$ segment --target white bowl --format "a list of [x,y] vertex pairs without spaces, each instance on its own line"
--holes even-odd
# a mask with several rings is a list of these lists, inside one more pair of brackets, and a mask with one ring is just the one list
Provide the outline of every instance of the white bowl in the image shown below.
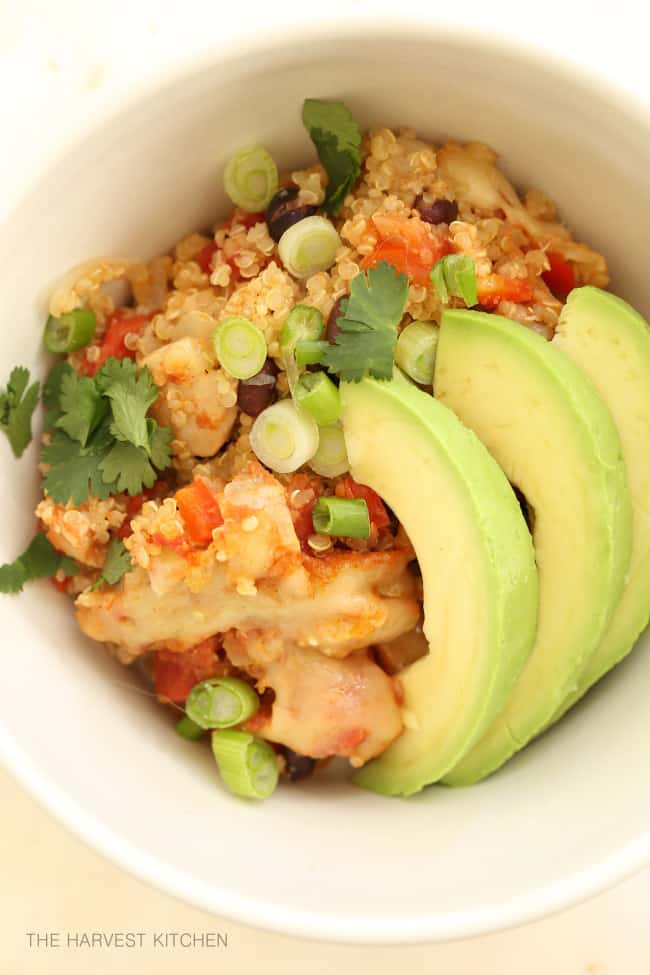
[[[69,603],[44,582],[0,603],[3,632],[3,705],[0,711],[0,755],[25,785],[73,830],[128,870],[164,889],[221,915],[296,935],[360,942],[411,942],[467,936],[514,924],[556,910],[615,882],[650,859],[647,688],[650,684],[650,657],[639,650],[554,730],[481,786],[457,791],[436,787],[409,801],[383,799],[350,786],[333,775],[281,790],[264,804],[240,802],[220,788],[210,754],[175,737],[168,719],[125,670],[79,634]],[[282,168],[308,161],[313,152],[299,120],[303,96],[343,97],[363,124],[414,125],[425,135],[487,141],[501,152],[506,170],[521,186],[540,185],[553,195],[576,233],[610,258],[614,289],[648,312],[650,121],[646,107],[630,105],[617,91],[545,57],[427,28],[366,25],[361,29],[340,27],[311,36],[294,35],[232,51],[146,94],[93,131],[44,176],[0,231],[1,292],[0,377],[16,362],[43,369],[38,347],[49,285],[63,270],[89,256],[112,253],[146,257],[167,248],[186,231],[206,226],[227,208],[220,187],[219,170],[232,148],[252,140],[267,144]],[[37,496],[36,450],[15,463],[3,438],[1,499],[4,523],[0,561],[14,556],[33,530],[32,505]]]

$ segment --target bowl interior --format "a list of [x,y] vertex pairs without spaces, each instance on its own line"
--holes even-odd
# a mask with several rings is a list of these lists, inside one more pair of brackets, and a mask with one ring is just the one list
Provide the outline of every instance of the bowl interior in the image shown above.
[[[245,921],[298,934],[347,940],[398,941],[456,937],[513,923],[565,904],[617,878],[646,856],[650,780],[646,772],[650,733],[645,690],[650,682],[650,657],[639,650],[554,730],[480,787],[455,791],[436,787],[407,802],[377,798],[345,784],[336,774],[288,788],[263,805],[238,802],[219,787],[209,754],[175,737],[169,716],[141,691],[131,675],[78,633],[69,604],[44,582],[0,603],[5,646],[0,754],[51,809],[125,867],[207,908]],[[535,57],[423,30],[419,32],[341,33],[316,40],[301,37],[227,57],[155,91],[97,128],[61,162],[51,168],[0,231],[0,359],[2,380],[16,362],[43,370],[38,344],[50,286],[59,274],[78,261],[104,253],[146,258],[168,248],[184,233],[207,226],[227,208],[218,177],[224,161],[237,145],[255,140],[267,145],[283,168],[296,168],[314,156],[299,119],[304,96],[344,98],[363,125],[415,126],[424,136],[486,141],[499,151],[506,171],[519,187],[541,186],[555,198],[576,235],[604,252],[610,261],[614,290],[650,313],[646,237],[649,202],[650,133],[613,98]],[[34,447],[16,463],[2,437],[0,498],[5,515],[0,562],[14,557],[33,531],[32,503],[38,494]]]

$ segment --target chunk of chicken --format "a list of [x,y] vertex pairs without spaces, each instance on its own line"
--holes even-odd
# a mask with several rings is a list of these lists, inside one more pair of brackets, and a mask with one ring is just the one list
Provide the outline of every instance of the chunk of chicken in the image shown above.
[[110,537],[110,531],[120,527],[125,518],[125,513],[114,498],[103,500],[92,498],[78,506],[57,504],[47,496],[38,505],[35,512],[46,530],[47,537],[53,546],[66,555],[85,565],[98,568],[103,566]]
[[580,270],[582,283],[603,287],[608,283],[609,277],[604,257],[585,244],[579,244],[572,240],[569,230],[561,223],[547,219],[541,219],[521,202],[514,188],[497,167],[495,154],[486,147],[479,144],[458,145],[450,142],[438,151],[437,157],[439,173],[452,190],[457,198],[480,210],[493,211],[501,209],[512,223],[523,228],[532,239],[541,245],[551,245],[553,251],[574,262]]
[[291,519],[284,487],[255,462],[216,495],[225,523],[213,532],[214,542],[205,549],[184,551],[172,535],[161,545],[162,534],[156,532],[157,543],[147,545],[138,519],[134,519],[135,533],[126,542],[139,567],[125,575],[117,587],[84,593],[76,602],[80,627],[94,639],[121,644],[133,654],[159,648],[183,651],[211,635],[235,628],[241,632],[265,630],[301,647],[314,647],[331,656],[342,656],[373,643],[390,640],[416,626],[419,614],[416,585],[407,567],[412,554],[404,550],[364,553],[337,551],[322,559],[302,555]]
[[149,367],[155,383],[160,387],[160,393],[150,412],[159,423],[172,429],[180,449],[189,451],[194,456],[211,457],[222,447],[229,437],[237,415],[236,400],[236,383],[215,366],[215,361],[208,342],[195,336],[186,336],[156,350],[143,358],[140,365]]
[[258,682],[259,689],[272,688],[275,695],[270,715],[255,715],[250,728],[270,740],[287,746],[300,754],[318,758],[334,756],[347,757],[355,767],[382,753],[402,730],[397,686],[365,652],[354,653],[343,659],[332,659],[317,651],[284,645],[281,653],[266,666],[260,658],[259,644],[230,634],[224,641],[224,647],[237,666],[262,667],[263,675]]

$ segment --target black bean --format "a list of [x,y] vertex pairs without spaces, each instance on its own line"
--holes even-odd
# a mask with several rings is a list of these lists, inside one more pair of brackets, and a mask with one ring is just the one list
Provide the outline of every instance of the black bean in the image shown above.
[[271,358],[267,358],[263,367],[257,374],[249,379],[240,381],[238,387],[237,403],[241,411],[255,418],[275,400],[275,383],[278,369],[275,363]]
[[287,229],[303,219],[317,213],[318,207],[311,205],[298,206],[298,188],[281,188],[271,200],[266,211],[266,220],[270,236],[277,243]]
[[458,207],[455,201],[440,198],[430,204],[426,203],[421,195],[415,198],[414,208],[418,210],[422,220],[431,224],[449,224],[458,218]]
[[307,777],[313,772],[316,762],[314,758],[298,754],[286,746],[280,746],[280,751],[284,758],[286,763],[286,769],[288,777],[291,781],[298,781]]
[[341,308],[342,302],[347,300],[348,295],[343,295],[336,300],[329,315],[326,328],[326,338],[328,342],[333,343],[339,333],[338,322],[343,313]]

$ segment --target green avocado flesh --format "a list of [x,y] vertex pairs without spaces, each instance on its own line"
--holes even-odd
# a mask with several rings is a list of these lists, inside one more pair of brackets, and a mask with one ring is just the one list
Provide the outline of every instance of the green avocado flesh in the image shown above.
[[504,475],[477,438],[442,404],[415,387],[397,369],[391,382],[366,378],[358,383],[341,383],[342,421],[352,477],[376,490],[396,513],[414,545],[423,578],[424,626],[430,652],[400,673],[408,726],[387,751],[354,774],[356,783],[386,795],[410,795],[443,776],[472,747],[499,712],[518,678],[533,642],[537,617],[537,576],[530,536],[516,499]]
[[490,774],[540,732],[572,696],[609,622],[622,591],[631,550],[631,513],[620,440],[610,414],[595,389],[571,359],[536,333],[497,315],[451,309],[443,314],[434,377],[435,395],[478,435],[514,486],[520,489],[534,513],[533,538],[539,581],[539,617],[535,643],[524,668],[503,710],[477,744],[443,779],[448,785],[468,785]]
[[621,439],[632,506],[633,530],[632,550],[628,575],[623,593],[603,637],[579,678],[578,686],[553,719],[558,718],[588,690],[591,685],[628,654],[650,617],[650,331],[644,319],[624,301],[597,288],[585,287],[572,291],[562,314],[552,343],[575,362],[591,380],[611,413]]

